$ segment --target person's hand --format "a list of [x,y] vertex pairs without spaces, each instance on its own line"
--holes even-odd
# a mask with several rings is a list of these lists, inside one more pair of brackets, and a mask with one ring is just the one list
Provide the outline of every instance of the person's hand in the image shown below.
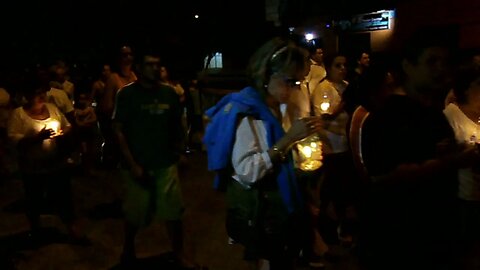
[[457,164],[462,168],[469,167],[473,167],[471,168],[475,169],[480,167],[480,145],[476,144],[465,144],[462,149],[455,157]]
[[155,179],[153,175],[152,175],[146,170],[142,167],[138,165],[134,165],[131,169],[131,171],[137,183],[141,186],[148,189],[153,188],[155,184]]
[[291,127],[288,131],[286,135],[294,142],[301,140],[305,138],[314,133],[321,131],[323,127],[323,122],[321,118],[319,117],[306,117],[304,118],[298,119],[293,122]]
[[49,128],[47,129],[45,125],[39,132],[37,135],[40,141],[41,139],[41,141],[52,138],[55,134],[55,131],[53,129]]

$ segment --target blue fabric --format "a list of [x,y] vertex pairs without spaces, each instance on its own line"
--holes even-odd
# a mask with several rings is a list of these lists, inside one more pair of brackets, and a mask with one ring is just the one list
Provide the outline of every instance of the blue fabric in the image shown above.
[[[264,122],[266,130],[268,147],[270,147],[284,135],[284,131],[281,125],[264,102],[258,91],[250,87],[248,87],[238,92],[227,95],[223,98],[214,106],[205,112],[210,119],[203,141],[206,146],[208,155],[208,169],[211,171],[220,171],[228,168],[230,165],[237,125],[237,121],[239,117],[248,115]],[[294,175],[293,164],[291,157],[289,157],[288,162],[283,163],[275,172],[277,173],[277,182],[280,194],[289,212],[293,212],[296,208],[300,206],[301,199]],[[219,188],[222,183],[218,173],[214,184],[215,188]]]

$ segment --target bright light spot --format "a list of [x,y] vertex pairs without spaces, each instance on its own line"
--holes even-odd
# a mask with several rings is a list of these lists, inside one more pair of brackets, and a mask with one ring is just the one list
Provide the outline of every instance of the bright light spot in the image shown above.
[[305,35],[305,39],[308,41],[310,41],[314,39],[314,37],[312,33],[306,33]]
[[327,112],[330,107],[330,103],[328,102],[322,102],[320,106],[321,110],[325,112],[326,110]]
[[197,15],[196,13],[194,16],[195,19],[198,19],[199,17],[198,13]]

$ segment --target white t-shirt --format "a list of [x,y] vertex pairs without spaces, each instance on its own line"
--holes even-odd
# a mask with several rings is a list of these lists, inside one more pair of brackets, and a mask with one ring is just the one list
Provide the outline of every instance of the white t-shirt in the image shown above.
[[[480,127],[473,121],[465,115],[457,105],[451,103],[444,109],[444,113],[454,131],[456,140],[458,144],[469,143],[475,143],[471,141],[474,135],[477,139],[480,137]],[[480,163],[479,168],[475,169],[471,168],[463,168],[459,170],[459,186],[458,197],[465,200],[474,201],[480,201]]]
[[[52,128],[52,122],[59,126],[57,130],[65,129],[71,125],[66,118],[54,104],[45,103],[50,116],[46,119],[42,120],[37,120],[30,117],[21,106],[17,108],[11,113],[8,123],[7,133],[10,140],[16,145],[22,138],[26,137],[33,136],[39,132],[45,127]],[[23,149],[19,153],[20,160],[19,161],[21,167],[24,172],[46,172],[50,171],[59,165],[57,163],[57,148],[55,139],[46,139],[41,143],[35,144],[27,149]]]
[[326,76],[327,75],[326,70],[323,66],[318,64],[310,58],[311,63],[309,72],[305,79],[308,83],[310,91],[311,93],[318,85]]
[[49,103],[51,103],[55,104],[62,113],[65,114],[72,112],[74,109],[72,101],[70,100],[65,91],[55,88],[51,88],[47,93],[47,99]]

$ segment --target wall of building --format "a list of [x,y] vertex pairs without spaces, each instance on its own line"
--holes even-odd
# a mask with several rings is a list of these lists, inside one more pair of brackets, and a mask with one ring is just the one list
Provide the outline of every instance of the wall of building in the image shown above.
[[416,29],[423,26],[437,25],[441,25],[458,27],[459,46],[464,49],[480,47],[480,1],[472,0],[410,0],[406,1],[399,1],[397,8],[397,25],[396,34],[399,41],[403,40],[407,36]]

